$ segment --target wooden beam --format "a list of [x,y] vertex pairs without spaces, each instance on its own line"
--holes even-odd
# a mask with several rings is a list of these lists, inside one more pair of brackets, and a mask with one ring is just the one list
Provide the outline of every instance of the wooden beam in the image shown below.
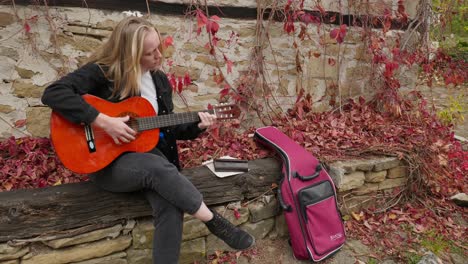
[[[81,183],[67,184],[39,189],[19,190],[7,192],[0,192],[0,243],[10,240],[50,234],[65,230],[91,225],[100,225],[108,223],[114,223],[120,219],[128,219],[146,216],[151,216],[151,208],[141,193],[112,193],[98,189],[92,182],[83,182]],[[273,183],[277,182],[280,172],[279,162],[271,158],[249,161],[249,172],[226,178],[217,178],[206,166],[183,170],[182,174],[188,177],[202,193],[207,204],[212,205],[254,198],[269,190]]]

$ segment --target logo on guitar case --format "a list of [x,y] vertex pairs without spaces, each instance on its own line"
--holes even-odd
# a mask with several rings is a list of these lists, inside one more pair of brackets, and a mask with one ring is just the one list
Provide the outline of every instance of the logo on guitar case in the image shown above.
[[343,234],[341,233],[336,233],[338,234],[330,235],[330,240],[334,241],[335,240],[339,239],[339,238],[343,237]]

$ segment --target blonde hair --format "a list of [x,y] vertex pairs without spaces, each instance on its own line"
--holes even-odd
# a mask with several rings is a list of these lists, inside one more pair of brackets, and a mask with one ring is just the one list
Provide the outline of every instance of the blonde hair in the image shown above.
[[[140,61],[143,53],[143,46],[144,40],[150,29],[154,29],[162,40],[158,31],[150,22],[142,18],[136,17],[127,17],[117,24],[108,40],[93,53],[89,57],[88,62],[95,63],[105,67],[106,73],[106,77],[114,82],[114,88],[111,97],[116,98],[123,99],[127,97],[139,95],[139,89],[141,78],[142,70],[140,65]],[[159,47],[162,55],[162,43]]]

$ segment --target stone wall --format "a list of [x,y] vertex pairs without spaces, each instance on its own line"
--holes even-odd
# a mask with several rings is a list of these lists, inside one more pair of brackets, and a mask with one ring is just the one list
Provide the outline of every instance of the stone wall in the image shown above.
[[[106,39],[115,23],[125,16],[121,12],[81,8],[8,5],[0,5],[0,138],[29,135],[45,137],[49,136],[48,125],[50,110],[40,103],[40,96],[45,87],[62,75],[75,69],[85,60],[86,56]],[[266,45],[263,50],[265,63],[264,68],[268,74],[266,81],[275,99],[273,109],[286,109],[294,104],[298,90],[302,88],[312,95],[314,111],[324,111],[329,109],[330,96],[339,94],[342,99],[361,95],[370,96],[372,91],[369,85],[369,54],[361,38],[362,28],[350,26],[343,44],[339,45],[330,36],[329,32],[338,26],[331,24],[316,25],[311,24],[306,28],[310,38],[299,42],[296,36],[285,34],[282,23],[274,22],[268,26],[271,46]],[[157,26],[164,37],[172,36],[175,44],[164,53],[168,62],[163,69],[180,77],[189,74],[193,82],[182,92],[182,96],[174,96],[176,111],[205,109],[207,105],[218,103],[222,87],[215,82],[213,73],[217,60],[228,81],[234,85],[241,74],[247,70],[252,61],[251,55],[255,46],[256,20],[225,18],[220,19],[219,48],[233,63],[232,73],[227,74],[227,67],[219,51],[216,61],[204,47],[208,40],[206,33],[196,36],[197,21],[184,16],[154,14],[149,18]],[[384,5],[396,10],[396,0],[370,1],[370,8],[365,9],[359,1],[342,1],[341,7],[331,0],[320,2],[329,12],[341,12],[346,14],[370,13],[380,16]],[[257,1],[249,0],[234,1],[207,1],[214,5],[254,8]],[[403,86],[414,86],[414,71],[402,70]],[[415,15],[418,1],[405,1],[408,13]],[[405,32],[392,29],[386,36],[393,38]],[[168,0],[167,3],[187,3],[191,1]],[[233,33],[238,36],[237,42],[229,42]],[[339,92],[330,92],[329,87],[339,87]],[[299,72],[296,63],[298,59],[303,66]],[[299,56],[293,46],[294,42],[298,45]],[[312,11],[315,6],[305,6]]]
[[[338,190],[340,210],[346,214],[353,212],[358,212],[363,208],[376,204],[378,197],[384,198],[385,194],[392,193],[395,188],[402,188],[407,182],[409,175],[409,170],[406,164],[395,157],[377,157],[359,160],[339,161],[329,164],[330,171],[329,172]],[[389,195],[395,198],[395,195]]]
[[[109,226],[92,231],[83,233],[80,229],[71,230],[52,235],[43,235],[38,237],[11,241],[0,245],[0,264],[60,264],[64,263],[101,264],[151,263],[151,257],[152,239],[154,230],[151,218],[121,220],[121,224]],[[359,213],[362,208],[373,205],[377,194],[384,191],[392,191],[397,187],[404,185],[407,179],[407,169],[398,159],[390,157],[376,157],[372,159],[335,162],[329,165],[331,175],[339,192],[339,205],[343,216],[353,212]],[[241,205],[240,201],[214,208],[235,224],[240,226],[255,236],[256,240],[271,239],[288,236],[287,226],[274,195],[265,195],[254,199]],[[202,261],[217,250],[224,251],[233,250],[209,232],[203,223],[189,215],[184,216],[184,229],[180,263],[192,263],[197,260]]]
[[[55,238],[58,236],[43,236],[30,239],[11,241],[0,245],[0,264],[57,264],[61,263],[98,264],[123,264],[130,263],[135,264],[152,263],[152,241],[154,230],[152,220],[147,218],[122,220],[122,224],[112,226],[84,233],[74,230],[68,230],[75,235],[65,238]],[[274,238],[287,235],[287,228],[283,217],[278,214],[278,206],[274,195],[269,195],[257,200],[243,207],[238,203],[232,203],[225,206],[214,207],[217,211],[236,225],[240,225],[243,229],[247,230],[258,240],[266,238]],[[202,222],[188,215],[184,216],[184,224],[183,242],[181,248],[180,263],[192,263],[196,261],[203,261],[209,255],[214,254],[215,250],[232,251],[225,243],[211,234]],[[234,213],[235,208],[239,214]]]

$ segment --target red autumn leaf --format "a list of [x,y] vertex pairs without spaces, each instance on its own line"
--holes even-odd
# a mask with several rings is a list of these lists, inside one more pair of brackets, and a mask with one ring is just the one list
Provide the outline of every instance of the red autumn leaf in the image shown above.
[[211,20],[207,22],[206,26],[206,30],[207,32],[212,34],[214,35],[218,32],[219,28],[219,24],[217,23],[218,22],[212,21]]
[[164,38],[164,43],[163,41],[164,45],[163,43],[164,47],[174,46],[173,45],[173,38],[172,36],[168,36]]
[[398,63],[391,61],[387,61],[389,62],[385,63],[385,67],[384,76],[388,78],[389,77],[393,76],[393,72],[399,67]]
[[320,24],[320,18],[308,13],[305,13],[299,16],[300,20],[306,24],[307,25],[311,23]]
[[168,75],[169,83],[170,83],[173,90],[175,93],[177,86],[177,82],[174,74],[170,74]]
[[224,61],[226,62],[227,69],[227,73],[232,73],[232,70],[233,62],[226,57],[227,56],[223,54]]
[[398,0],[398,6],[397,11],[400,17],[401,17],[401,21],[404,23],[407,23],[408,19],[408,15],[405,10],[404,1],[402,0]]
[[336,60],[332,58],[328,58],[328,64],[332,66],[335,66],[336,64]]
[[167,64],[169,67],[173,67],[172,66],[174,62],[173,60],[167,60]]
[[234,208],[233,213],[234,213],[234,217],[237,219],[239,219],[241,216],[237,208]]
[[185,86],[190,85],[192,82],[191,77],[190,79],[189,73],[186,73],[184,77],[184,81],[183,82]]
[[217,75],[216,71],[214,71],[214,77],[213,75],[214,80],[218,85],[222,83],[223,83],[224,79],[224,78],[221,72],[218,74]]
[[[212,41],[213,46],[217,46],[219,39],[219,38],[214,35],[213,34]],[[210,50],[210,54],[213,55],[214,55],[214,50],[212,47]]]
[[228,95],[230,90],[230,89],[229,85],[226,84],[223,89],[219,92],[220,96],[220,100],[221,99]]
[[28,22],[25,22],[23,26],[24,29],[26,33],[30,33],[31,28]]
[[196,12],[197,22],[198,28],[200,28],[204,27],[207,23],[208,20],[206,16],[201,10],[197,10]]
[[25,119],[20,119],[22,120],[18,120],[14,122],[14,127],[19,128],[24,127],[26,124],[27,120]]
[[343,24],[338,28],[333,29],[330,33],[330,37],[334,39],[339,43],[341,43],[343,42],[347,32],[347,28],[346,24]]
[[178,77],[177,82],[177,91],[179,94],[182,93],[183,89],[183,81],[182,77]]

